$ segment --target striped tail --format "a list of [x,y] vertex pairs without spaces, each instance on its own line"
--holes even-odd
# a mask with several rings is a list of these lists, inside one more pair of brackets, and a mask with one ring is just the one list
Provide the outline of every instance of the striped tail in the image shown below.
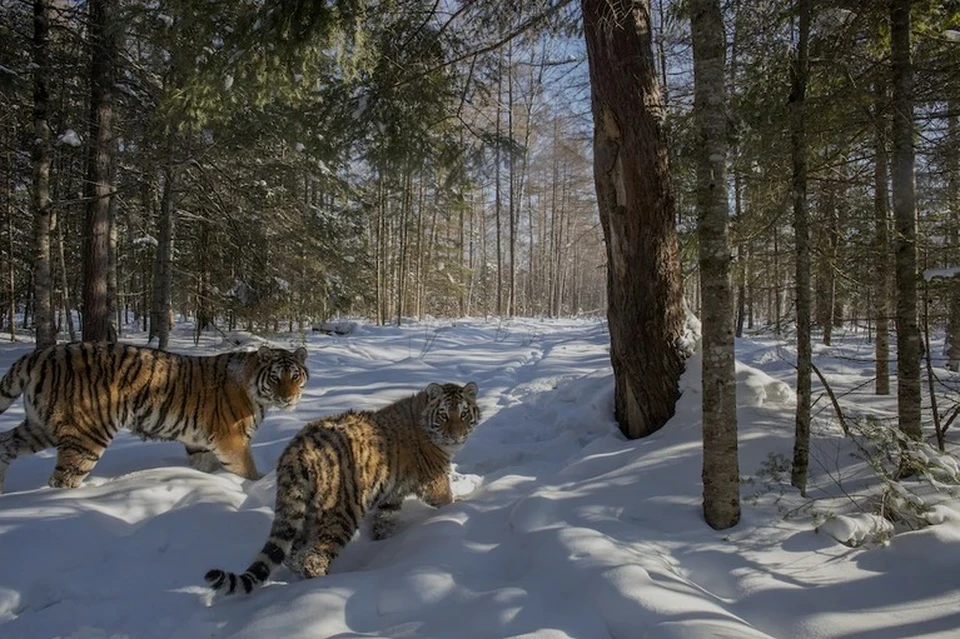
[[248,594],[263,584],[288,555],[295,539],[301,534],[306,512],[306,495],[307,491],[299,474],[290,464],[285,464],[282,455],[278,469],[276,511],[269,537],[258,555],[242,575],[219,569],[212,569],[206,573],[205,580],[217,595],[231,595],[241,592]]
[[20,357],[0,380],[0,413],[4,412],[22,393],[31,375],[31,371],[36,361],[37,356],[45,351],[37,351]]
[[219,569],[212,569],[205,574],[205,582],[219,595],[232,595],[239,592],[246,594],[252,593],[253,589],[262,585],[269,577],[273,570],[283,562],[291,547],[293,540],[285,542],[275,538],[272,533],[260,553],[244,573],[239,575]]

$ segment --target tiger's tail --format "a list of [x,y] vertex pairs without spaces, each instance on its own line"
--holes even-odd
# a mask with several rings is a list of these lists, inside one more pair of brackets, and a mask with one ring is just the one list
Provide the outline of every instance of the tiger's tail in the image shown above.
[[283,456],[278,466],[277,481],[276,513],[269,536],[260,552],[244,573],[239,575],[219,569],[212,569],[206,573],[205,580],[217,595],[232,595],[239,592],[249,594],[256,588],[262,585],[289,554],[295,540],[301,533],[306,515],[308,486],[290,464],[284,464]]
[[44,351],[36,351],[19,358],[10,368],[0,381],[0,413],[6,411],[13,402],[21,395],[31,376],[31,372],[38,358]]
[[[0,433],[0,494],[3,490],[6,471],[11,461],[22,455],[32,453],[54,446],[53,440],[43,427],[24,421],[17,427]],[[38,353],[36,351],[18,359],[0,380],[0,413],[4,412],[23,392],[30,378]]]

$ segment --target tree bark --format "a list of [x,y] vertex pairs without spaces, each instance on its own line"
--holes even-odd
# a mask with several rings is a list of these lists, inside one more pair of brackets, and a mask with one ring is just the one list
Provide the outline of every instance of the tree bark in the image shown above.
[[50,189],[50,171],[53,154],[48,116],[49,100],[48,83],[50,71],[49,46],[49,34],[52,11],[52,0],[35,0],[33,5],[34,13],[33,61],[34,65],[34,128],[33,161],[34,175],[33,188],[34,244],[34,287],[36,342],[37,349],[56,344],[56,328],[54,324],[51,265],[50,238],[54,223],[54,215],[51,204]]
[[[954,267],[960,266],[960,151],[955,142],[947,147],[947,201],[950,229],[949,234],[951,248],[949,266]],[[960,370],[960,276],[954,276],[950,282],[949,316],[946,342],[947,368],[955,372]],[[960,130],[957,113],[960,108],[960,101],[952,100],[948,108],[947,135],[949,140],[960,140]]]
[[116,0],[89,0],[91,64],[91,107],[85,196],[88,200],[85,222],[83,262],[84,281],[83,290],[83,326],[82,335],[84,341],[107,341],[110,333],[110,320],[107,296],[107,282],[109,265],[110,201],[113,191],[111,180],[111,158],[114,152],[113,125],[113,107],[114,77],[118,52],[116,25],[108,18],[117,12]]
[[727,121],[724,79],[725,48],[723,23],[719,0],[692,0],[690,4],[693,48],[695,92],[694,114],[698,137],[697,194],[700,277],[702,294],[707,303],[703,305],[702,316],[703,510],[706,522],[715,529],[725,529],[738,524],[740,513],[734,338],[733,292],[730,277],[731,258],[727,223],[729,215],[725,166],[727,151]]
[[157,246],[153,271],[153,283],[150,314],[150,339],[157,338],[159,349],[166,350],[169,343],[172,282],[172,262],[176,209],[175,201],[176,173],[173,157],[174,143],[172,137],[168,144],[167,155],[163,169],[164,182],[159,210]]
[[887,143],[888,113],[885,105],[887,97],[886,82],[877,82],[874,91],[875,158],[874,177],[874,204],[875,248],[876,252],[874,292],[874,313],[876,318],[875,367],[876,382],[875,393],[879,395],[888,395],[890,391],[889,360],[889,325],[890,307],[889,298],[890,264],[889,255],[890,249],[888,191],[888,160]]
[[910,0],[891,0],[891,57],[893,98],[892,143],[892,194],[896,236],[896,266],[897,304],[896,308],[898,413],[900,430],[911,437],[921,438],[920,338],[917,321],[917,274],[916,203],[914,173],[915,158],[913,144],[914,125],[913,118],[913,79],[910,53],[911,39]]
[[793,204],[796,262],[795,284],[796,288],[797,362],[797,405],[795,417],[795,436],[791,480],[791,484],[805,496],[808,470],[811,408],[811,374],[812,370],[811,321],[811,264],[809,238],[809,216],[806,193],[807,183],[807,152],[805,122],[805,98],[809,64],[808,45],[811,14],[810,0],[797,0],[799,19],[798,43],[791,69],[791,90],[788,102],[790,112]]
[[822,343],[826,346],[832,345],[832,333],[835,321],[837,303],[835,270],[838,257],[838,220],[836,198],[837,184],[827,181],[822,181],[820,190],[819,207],[820,244],[820,257],[818,266],[816,320],[821,329]]
[[70,340],[72,342],[77,340],[76,332],[70,302],[71,296],[69,292],[69,280],[67,275],[65,253],[63,227],[63,220],[62,218],[57,221],[56,227],[58,251],[60,276],[61,277],[62,299],[63,310]]
[[627,438],[647,436],[662,427],[673,415],[679,394],[678,381],[685,365],[678,344],[683,324],[682,286],[673,197],[665,135],[662,124],[662,103],[651,46],[649,1],[645,0],[581,0],[589,67],[594,128],[594,177],[607,254],[608,317],[615,384],[615,417]]

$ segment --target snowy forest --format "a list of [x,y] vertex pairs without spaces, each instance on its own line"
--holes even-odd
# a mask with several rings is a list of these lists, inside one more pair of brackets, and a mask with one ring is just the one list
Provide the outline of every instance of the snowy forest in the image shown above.
[[358,0],[0,0],[0,336],[2,368],[34,348],[69,341],[120,341],[198,355],[261,345],[306,346],[311,376],[295,416],[267,417],[251,450],[260,467],[269,469],[305,418],[376,406],[428,382],[476,381],[484,419],[451,467],[452,505],[407,507],[396,539],[374,541],[361,531],[319,586],[282,572],[251,605],[197,607],[200,578],[209,562],[244,562],[269,524],[276,475],[253,481],[187,468],[177,451],[120,437],[84,484],[67,497],[39,488],[52,460],[42,455],[13,464],[0,506],[0,635],[20,637],[333,637],[872,637],[951,637],[960,627],[960,473],[954,424],[960,409],[960,0],[532,0],[528,2]]
[[[589,92],[572,3],[517,6],[505,12],[499,3],[467,3],[458,9],[425,3],[338,3],[326,10],[302,3],[164,2],[27,2],[3,1],[0,79],[3,83],[4,297],[26,327],[52,311],[56,330],[74,332],[70,310],[89,315],[84,254],[105,270],[107,320],[116,330],[137,322],[161,333],[165,308],[207,326],[300,330],[341,313],[387,322],[406,316],[550,315],[598,312],[604,305],[603,253],[590,170]],[[33,232],[38,214],[44,216],[42,237]],[[49,266],[34,264],[41,252]]]

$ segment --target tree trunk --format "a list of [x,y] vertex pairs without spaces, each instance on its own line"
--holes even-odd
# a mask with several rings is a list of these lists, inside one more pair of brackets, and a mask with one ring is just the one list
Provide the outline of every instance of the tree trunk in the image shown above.
[[406,168],[405,172],[399,226],[398,232],[399,238],[398,251],[396,311],[397,315],[397,326],[401,326],[406,292],[406,277],[408,245],[408,238],[407,229],[409,213],[412,206],[412,169]]
[[890,314],[889,291],[890,274],[889,255],[890,250],[888,196],[888,164],[887,141],[888,114],[885,105],[887,97],[886,82],[877,82],[874,95],[875,105],[874,115],[875,135],[874,200],[875,248],[876,252],[874,291],[874,313],[876,318],[875,367],[876,378],[875,393],[879,395],[888,395],[890,391],[889,362],[889,318]]
[[[119,199],[111,196],[109,207],[108,265],[107,278],[107,302],[109,327],[108,334],[108,341],[114,342],[118,340],[120,324],[118,314],[118,228],[116,221],[116,215]],[[115,187],[117,183],[117,154],[113,153],[111,160],[111,183]]]
[[496,294],[496,313],[499,318],[503,316],[503,278],[502,227],[502,218],[501,160],[501,115],[502,93],[502,53],[498,61],[496,122],[495,171],[495,209],[496,231],[496,257],[497,271]]
[[[9,300],[7,310],[11,343],[16,341],[16,324],[15,320],[16,304],[16,287],[14,253],[15,248],[12,198],[6,198],[6,214],[8,247],[7,248],[7,283]],[[6,154],[8,171],[7,193],[13,193],[14,175],[13,153],[8,150]]]
[[175,146],[171,135],[168,146],[167,155],[163,171],[164,182],[159,211],[157,246],[153,271],[153,283],[150,314],[150,339],[157,338],[159,350],[167,350],[169,342],[172,281],[172,262],[176,209],[175,201],[176,171],[174,167],[173,150]]
[[806,196],[807,180],[807,153],[805,123],[805,97],[808,73],[808,44],[811,15],[811,0],[797,0],[799,19],[798,45],[791,68],[791,89],[789,100],[793,176],[792,181],[796,263],[795,283],[796,287],[797,365],[797,402],[791,484],[805,496],[808,470],[811,408],[811,389],[812,351],[810,330],[811,324],[811,268],[809,228],[809,215]]
[[605,0],[581,0],[590,76],[592,109],[594,120],[594,174],[599,212],[607,249],[608,318],[611,341],[611,357],[615,380],[615,416],[627,438],[638,438],[655,432],[672,417],[679,394],[678,381],[685,365],[678,346],[683,324],[682,284],[673,196],[665,135],[662,126],[662,105],[651,46],[649,2],[645,0],[612,3]]
[[516,224],[519,202],[516,186],[516,159],[513,116],[514,107],[513,96],[514,73],[513,56],[513,41],[507,46],[507,135],[510,141],[511,148],[507,158],[508,162],[508,181],[509,187],[508,214],[508,261],[509,267],[506,311],[507,317],[512,317],[516,312],[516,231]]
[[731,255],[729,247],[727,221],[729,216],[725,167],[727,148],[727,127],[724,76],[725,47],[723,23],[719,0],[692,0],[690,4],[693,46],[695,91],[694,113],[698,136],[697,195],[700,279],[702,294],[710,302],[703,305],[702,315],[703,511],[707,523],[715,529],[727,529],[739,521],[740,513],[733,313],[733,293],[730,278]]
[[64,242],[63,227],[63,220],[62,218],[57,221],[56,228],[60,271],[62,291],[62,305],[69,336],[71,342],[77,340],[70,302],[69,283],[66,267]]
[[838,223],[836,206],[836,184],[825,180],[821,185],[819,204],[820,247],[819,274],[817,285],[817,322],[822,332],[822,343],[826,346],[831,346],[836,306],[836,282],[835,271],[838,254]]
[[891,0],[891,58],[893,91],[892,108],[893,112],[892,133],[893,150],[892,159],[892,183],[893,209],[896,232],[896,266],[897,306],[896,312],[898,409],[899,425],[902,432],[914,438],[921,438],[920,346],[917,319],[917,280],[916,205],[914,174],[913,124],[913,81],[910,55],[911,37],[910,0]]
[[[949,103],[949,114],[947,123],[948,139],[954,141],[947,147],[947,201],[950,229],[950,242],[952,249],[949,254],[951,260],[949,266],[954,267],[960,266],[960,151],[956,142],[960,137],[960,128],[957,114],[960,104],[956,99]],[[946,343],[947,368],[955,372],[960,370],[960,276],[954,276],[950,282],[949,318]]]
[[33,61],[34,65],[34,132],[33,155],[34,181],[33,186],[34,243],[34,291],[36,334],[36,347],[41,348],[56,344],[56,328],[54,324],[50,246],[50,237],[54,222],[54,214],[51,206],[50,189],[50,169],[52,161],[51,133],[48,121],[48,81],[50,72],[49,51],[49,34],[52,11],[51,0],[34,0],[34,17]]
[[110,204],[113,188],[111,181],[111,160],[114,143],[112,126],[113,108],[114,77],[118,47],[116,24],[108,19],[117,13],[116,0],[89,0],[91,55],[91,110],[85,195],[88,200],[84,236],[83,341],[107,341],[110,331],[110,320],[107,296],[107,283],[109,264]]

